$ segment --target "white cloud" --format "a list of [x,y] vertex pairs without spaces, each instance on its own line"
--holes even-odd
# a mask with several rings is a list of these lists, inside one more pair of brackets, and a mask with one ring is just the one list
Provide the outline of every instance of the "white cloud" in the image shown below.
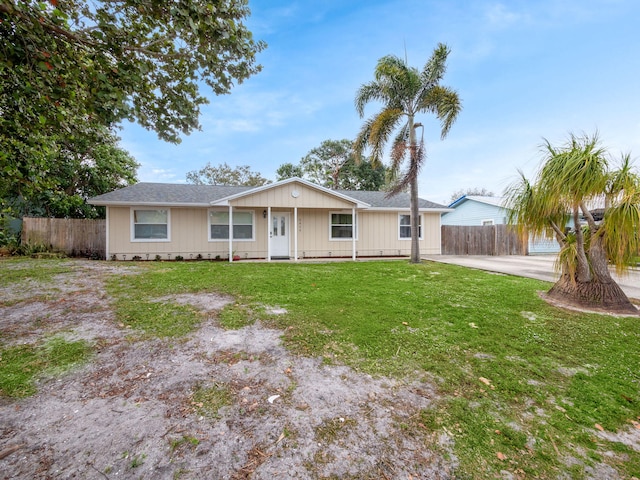
[[509,10],[503,3],[496,3],[488,6],[485,12],[485,18],[491,27],[500,29],[509,27],[529,21],[530,19],[528,15]]

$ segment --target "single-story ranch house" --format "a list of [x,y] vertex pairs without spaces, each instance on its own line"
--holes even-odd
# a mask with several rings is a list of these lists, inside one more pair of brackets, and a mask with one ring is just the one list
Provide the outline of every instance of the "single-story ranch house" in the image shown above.
[[[411,245],[409,195],[404,193],[387,199],[384,191],[334,191],[299,178],[292,178],[259,187],[150,183],[140,183],[91,198],[88,203],[106,207],[106,255],[108,259],[131,259],[136,256],[143,260],[174,259],[179,256],[185,259],[292,259],[336,257],[409,256]],[[437,254],[441,252],[441,214],[451,210],[444,206],[420,198],[420,253]]]

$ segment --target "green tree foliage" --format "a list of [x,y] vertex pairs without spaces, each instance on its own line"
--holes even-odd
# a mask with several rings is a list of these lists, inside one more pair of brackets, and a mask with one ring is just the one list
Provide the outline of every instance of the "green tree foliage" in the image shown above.
[[322,142],[320,146],[312,149],[306,156],[302,158],[300,164],[308,178],[315,183],[334,189],[339,189],[339,179],[341,171],[346,164],[353,156],[352,141],[345,139],[341,140],[326,140]]
[[162,139],[177,142],[181,133],[188,133],[198,127],[199,106],[208,102],[199,92],[198,83],[205,83],[216,94],[227,94],[235,82],[240,82],[261,69],[255,62],[255,54],[264,48],[264,43],[254,41],[242,21],[249,13],[246,0],[180,0],[173,2],[137,0],[82,2],[49,0],[49,3],[34,1],[5,1],[0,4],[0,16],[2,99],[0,105],[3,115],[2,130],[16,122],[23,130],[45,134],[55,130],[72,131],[80,118],[109,126],[124,119],[137,121],[144,127],[155,130]]
[[338,177],[338,188],[344,190],[375,191],[385,190],[387,184],[387,168],[382,164],[378,164],[374,166],[370,160],[363,159],[358,162],[353,155],[343,166]]
[[[66,163],[69,158],[87,158],[86,137],[98,139],[123,120],[136,121],[146,128],[154,130],[163,141],[179,142],[179,136],[199,128],[200,106],[208,102],[200,92],[201,85],[216,94],[227,94],[233,85],[260,71],[254,56],[266,46],[254,40],[242,21],[249,13],[246,0],[179,0],[172,2],[135,0],[82,2],[78,1],[0,1],[0,175],[3,183],[18,184],[18,196],[2,197],[5,203],[23,199],[29,210],[51,191],[51,180],[71,164]],[[130,167],[128,155],[120,152],[124,171]],[[116,145],[108,138],[105,147],[113,152]]]
[[246,186],[261,186],[270,183],[269,179],[264,178],[260,173],[251,171],[250,167],[246,165],[235,167],[230,167],[227,163],[223,163],[218,166],[212,166],[209,162],[207,165],[201,169],[188,172],[186,176],[187,182],[198,185],[223,185]]
[[[580,306],[599,307],[618,312],[639,313],[610,275],[608,267],[611,263],[621,272],[628,268],[640,245],[640,177],[633,169],[629,156],[624,156],[618,166],[613,167],[607,151],[601,146],[597,135],[572,136],[564,146],[556,147],[545,141],[543,148],[543,163],[533,184],[520,172],[520,179],[506,190],[506,206],[511,210],[509,222],[518,226],[521,232],[537,236],[551,231],[562,247],[557,260],[562,276],[549,292],[551,297]],[[568,231],[564,228],[568,219],[572,219],[574,227]],[[594,215],[596,209],[600,210],[601,220],[597,221]]]
[[363,159],[357,162],[353,150],[353,142],[347,139],[341,140],[324,140],[320,146],[312,149],[306,156],[302,158],[299,165],[288,163],[281,165],[276,172],[278,180],[295,177],[304,178],[330,189],[379,191],[385,186],[386,174],[386,167],[380,163],[374,167],[369,160]]
[[452,203],[456,200],[464,196],[470,195],[475,196],[484,196],[493,197],[495,196],[494,192],[488,190],[484,188],[473,187],[473,188],[461,189],[453,192],[450,198],[450,203]]
[[276,171],[276,180],[279,181],[287,179],[296,177],[301,178],[304,176],[304,172],[303,168],[299,165],[295,165],[291,163],[285,163],[280,165]]
[[56,148],[40,152],[42,164],[47,168],[40,172],[35,164],[20,157],[7,164],[12,180],[0,182],[0,210],[4,215],[16,217],[31,216],[39,216],[65,218],[93,218],[105,215],[102,207],[95,207],[85,202],[89,198],[136,182],[137,163],[127,152],[118,146],[119,139],[103,127],[96,130],[90,128],[80,129],[73,135],[57,139]]
[[395,56],[385,56],[379,60],[374,72],[374,80],[361,86],[356,94],[355,103],[359,115],[363,118],[365,106],[371,102],[380,102],[384,105],[381,110],[365,121],[354,144],[357,159],[367,147],[372,150],[372,160],[375,166],[381,162],[385,148],[392,134],[397,132],[391,146],[391,174],[396,177],[408,155],[408,165],[403,174],[399,177],[390,191],[391,195],[399,193],[409,187],[411,200],[411,263],[420,263],[419,242],[418,176],[424,161],[424,140],[417,138],[416,129],[423,125],[415,122],[415,116],[420,113],[434,113],[441,122],[441,139],[445,138],[461,110],[461,101],[455,91],[440,84],[446,70],[446,61],[450,51],[446,45],[439,44],[421,71],[409,66],[405,61]]

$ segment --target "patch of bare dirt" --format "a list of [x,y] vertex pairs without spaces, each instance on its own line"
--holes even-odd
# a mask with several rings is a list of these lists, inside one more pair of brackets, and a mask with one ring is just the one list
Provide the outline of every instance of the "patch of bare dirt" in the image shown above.
[[[282,332],[257,324],[238,330],[222,330],[216,321],[216,312],[233,298],[214,294],[170,296],[159,300],[187,303],[204,311],[201,327],[183,340],[135,340],[116,320],[103,284],[108,275],[135,274],[133,267],[101,262],[77,261],[69,274],[61,275],[51,296],[45,290],[52,287],[30,285],[37,298],[31,301],[19,289],[0,291],[8,306],[0,306],[0,320],[4,345],[36,341],[55,332],[93,342],[96,353],[89,365],[59,378],[40,381],[37,395],[22,400],[0,399],[0,478],[84,478],[95,479],[134,478],[193,478],[268,479],[279,478],[438,479],[451,478],[456,458],[443,459],[442,452],[449,452],[451,439],[435,436],[418,425],[415,415],[435,398],[432,386],[426,382],[405,383],[392,379],[378,379],[357,373],[347,367],[323,365],[320,359],[294,356],[281,345]],[[231,392],[232,403],[219,410],[217,418],[202,416],[191,398],[196,388],[220,385]],[[274,314],[286,313],[274,306]]]

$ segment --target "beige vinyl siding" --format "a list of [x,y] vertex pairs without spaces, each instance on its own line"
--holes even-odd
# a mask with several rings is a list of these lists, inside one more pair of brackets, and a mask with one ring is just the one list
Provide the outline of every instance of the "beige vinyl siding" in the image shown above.
[[[227,241],[209,241],[208,208],[170,208],[170,241],[131,241],[131,208],[110,206],[109,210],[108,241],[109,248],[108,259],[115,255],[118,260],[129,260],[136,256],[152,261],[158,254],[162,259],[175,258],[178,254],[185,259],[196,258],[199,253],[205,259],[213,259],[218,255],[222,258],[228,258],[229,247]],[[294,208],[272,207],[272,211],[290,212],[289,244],[292,258],[294,257],[294,231],[298,236],[298,258],[329,257],[351,257],[353,245],[351,239],[339,240],[330,240],[330,213],[335,212],[351,213],[351,204],[339,201],[337,205],[331,205],[321,210],[304,208],[298,208],[298,221],[295,225]],[[356,249],[358,257],[410,255],[411,239],[399,239],[399,211],[372,211],[362,210],[357,212],[357,234]],[[264,205],[245,209],[254,211],[255,241],[233,241],[233,253],[243,258],[267,258],[268,221],[263,218]],[[423,238],[420,242],[421,254],[440,254],[440,213],[423,213]],[[313,188],[305,192],[296,185],[300,192],[299,200],[308,193],[315,194]],[[329,203],[333,203],[331,197],[323,196]],[[139,207],[146,209],[153,207]]]
[[[138,240],[131,242],[131,207],[109,207],[109,215],[108,242],[109,248],[108,257],[110,258],[115,254],[118,260],[127,259],[139,256],[144,260],[148,259],[153,260],[157,254],[163,259],[174,258],[179,255],[185,259],[196,258],[199,253],[205,259],[209,258],[214,259],[218,254],[222,258],[228,258],[229,244],[225,241],[209,241],[208,208],[170,208],[171,212],[169,225],[171,241],[158,242]],[[256,241],[233,241],[233,252],[243,258],[265,258],[267,254],[266,236],[264,232],[266,228],[266,221],[262,216],[262,210],[255,210],[254,216],[256,237]],[[139,207],[147,210],[151,207]]]
[[[358,256],[383,256],[410,255],[411,245],[410,239],[404,240],[399,240],[398,235],[399,230],[398,221],[399,212],[359,211],[357,215],[357,232],[356,250]],[[312,257],[350,257],[352,253],[352,240],[331,240],[329,227],[330,223],[330,213],[336,210],[303,210],[298,212],[298,254],[299,258]],[[440,222],[438,213],[423,213],[423,232],[424,238],[420,242],[421,254],[440,254]]]
[[[239,198],[231,201],[232,205],[236,207],[259,207],[264,209],[267,205],[273,208],[293,208],[338,209],[351,208],[353,203],[312,188],[296,182],[259,192],[255,194]],[[298,193],[297,197],[291,196],[294,191]]]

